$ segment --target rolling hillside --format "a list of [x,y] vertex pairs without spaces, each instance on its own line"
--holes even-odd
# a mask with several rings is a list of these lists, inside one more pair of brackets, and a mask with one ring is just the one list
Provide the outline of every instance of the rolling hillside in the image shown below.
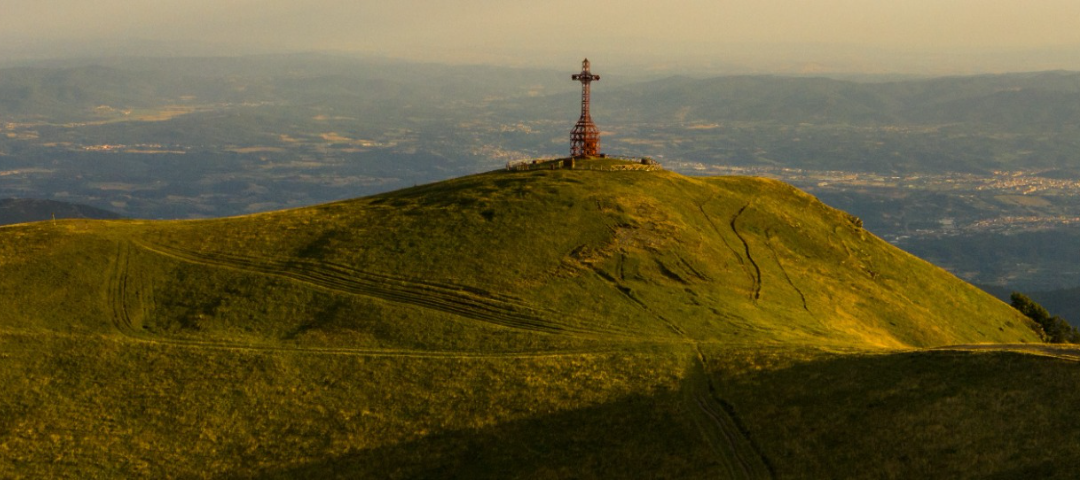
[[[926,408],[878,412],[931,421],[940,415],[938,384],[961,412],[977,412],[979,392],[1002,388],[969,375],[953,386],[947,368],[1020,370],[1068,361],[998,351],[932,353],[918,349],[977,343],[1039,343],[1027,320],[993,297],[868,234],[858,220],[780,182],[751,178],[690,178],[667,172],[538,169],[526,172],[492,172],[344,202],[250,216],[198,221],[71,220],[0,228],[0,380],[7,388],[0,410],[0,476],[132,476],[382,478],[462,477],[599,478],[742,478],[848,476],[856,469],[871,478],[906,470],[872,455],[858,457],[859,445],[837,444],[860,428],[860,412],[913,397]],[[1030,374],[1031,392],[990,406],[1000,413],[1030,406],[1060,379]],[[1044,456],[1012,458],[1007,453],[988,470],[1038,468]],[[988,420],[978,435],[1005,435],[1028,424],[1021,418],[1008,425]],[[809,415],[815,402],[839,400],[843,417]],[[955,458],[941,454],[912,465],[927,476]],[[984,443],[962,441],[952,449],[958,459]],[[874,445],[904,444],[916,435],[901,432]],[[802,432],[814,441],[793,447],[790,432]],[[606,161],[584,166],[611,169],[619,162]],[[817,456],[813,470],[801,470],[809,455]],[[877,369],[896,383],[872,380]],[[1076,376],[1056,366],[1053,375]]]

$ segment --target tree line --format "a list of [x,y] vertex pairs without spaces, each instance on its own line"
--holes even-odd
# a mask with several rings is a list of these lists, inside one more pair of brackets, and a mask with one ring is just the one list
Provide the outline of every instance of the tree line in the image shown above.
[[1023,294],[1018,292],[1013,292],[1010,297],[1011,305],[1023,314],[1034,321],[1043,338],[1050,343],[1080,343],[1080,331],[1058,316],[1051,316],[1046,309]]

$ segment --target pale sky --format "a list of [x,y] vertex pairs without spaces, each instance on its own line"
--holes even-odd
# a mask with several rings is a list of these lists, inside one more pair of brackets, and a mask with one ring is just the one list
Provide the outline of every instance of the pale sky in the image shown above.
[[[1080,0],[651,0],[465,0],[447,1],[419,0],[0,0],[0,43],[23,46],[58,42],[75,47],[88,40],[129,39],[231,45],[240,50],[323,50],[352,51],[407,58],[453,62],[488,62],[519,58],[519,63],[542,63],[564,57],[608,55],[624,63],[639,58],[643,64],[661,60],[718,62],[883,63],[883,56],[897,55],[897,62],[964,62],[963,55],[1006,53],[1020,63],[1026,52],[1053,49],[1060,54],[1044,59],[1045,67],[1080,69],[1080,57],[1071,64],[1071,54],[1080,51]],[[919,59],[926,54],[937,60]]]

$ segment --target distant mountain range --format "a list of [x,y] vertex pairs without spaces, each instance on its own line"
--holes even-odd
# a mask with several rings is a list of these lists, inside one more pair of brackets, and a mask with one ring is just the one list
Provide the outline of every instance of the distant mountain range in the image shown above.
[[115,213],[94,207],[51,200],[29,199],[12,199],[0,199],[0,225],[5,225],[41,221],[53,219],[117,219],[122,217]]
[[854,126],[967,124],[1026,129],[1077,125],[1080,120],[1080,72],[1049,72],[953,77],[885,82],[860,82],[808,77],[740,76],[705,79],[671,78],[619,88],[614,91],[599,94],[623,115],[630,115],[637,120],[726,121],[829,124],[845,124]]
[[[562,99],[572,96],[574,88],[561,71],[483,66],[449,66],[366,60],[316,55],[221,58],[101,59],[91,63],[70,61],[0,69],[0,114],[61,116],[71,119],[99,105],[127,108],[154,106],[190,96],[202,102],[282,102],[291,104],[362,99],[413,108],[455,104],[466,109],[472,101],[496,110],[509,109],[521,120],[572,116]],[[733,76],[709,78],[671,77],[641,82],[642,77],[607,78],[595,88],[597,114],[614,126],[625,121],[724,121],[866,125],[915,125],[970,124],[1024,129],[1066,126],[1080,124],[1080,72],[1052,71],[876,82],[843,80],[819,77]],[[514,109],[512,97],[520,97],[524,102]],[[508,103],[491,103],[497,97]]]

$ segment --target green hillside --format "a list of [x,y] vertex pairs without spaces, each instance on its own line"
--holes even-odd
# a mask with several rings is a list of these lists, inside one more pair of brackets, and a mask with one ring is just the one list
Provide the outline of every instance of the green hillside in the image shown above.
[[[899,398],[862,365],[881,366],[910,396],[949,379],[918,349],[959,344],[1040,342],[1027,320],[1002,302],[871,235],[852,217],[780,182],[753,178],[690,178],[667,172],[542,169],[492,172],[334,204],[241,217],[195,221],[69,220],[0,228],[0,378],[8,391],[0,400],[0,476],[129,476],[393,478],[568,478],[760,478],[797,475],[806,455],[854,455],[860,446],[836,442],[860,423],[856,406]],[[950,353],[949,360],[974,370],[1067,361],[1008,353]],[[851,459],[834,464],[818,459],[814,476],[844,476],[867,465]],[[808,415],[814,402],[847,398],[840,420]],[[1005,458],[990,469],[1026,468],[1043,457]],[[984,435],[1005,435],[1017,426],[988,420]],[[816,442],[791,447],[788,432],[812,435]],[[894,475],[898,466],[885,462],[863,471]],[[1054,382],[1034,376],[1035,387],[1049,389]],[[962,456],[979,442],[950,447]],[[965,379],[975,391],[998,387]],[[941,415],[928,407],[908,416]]]

